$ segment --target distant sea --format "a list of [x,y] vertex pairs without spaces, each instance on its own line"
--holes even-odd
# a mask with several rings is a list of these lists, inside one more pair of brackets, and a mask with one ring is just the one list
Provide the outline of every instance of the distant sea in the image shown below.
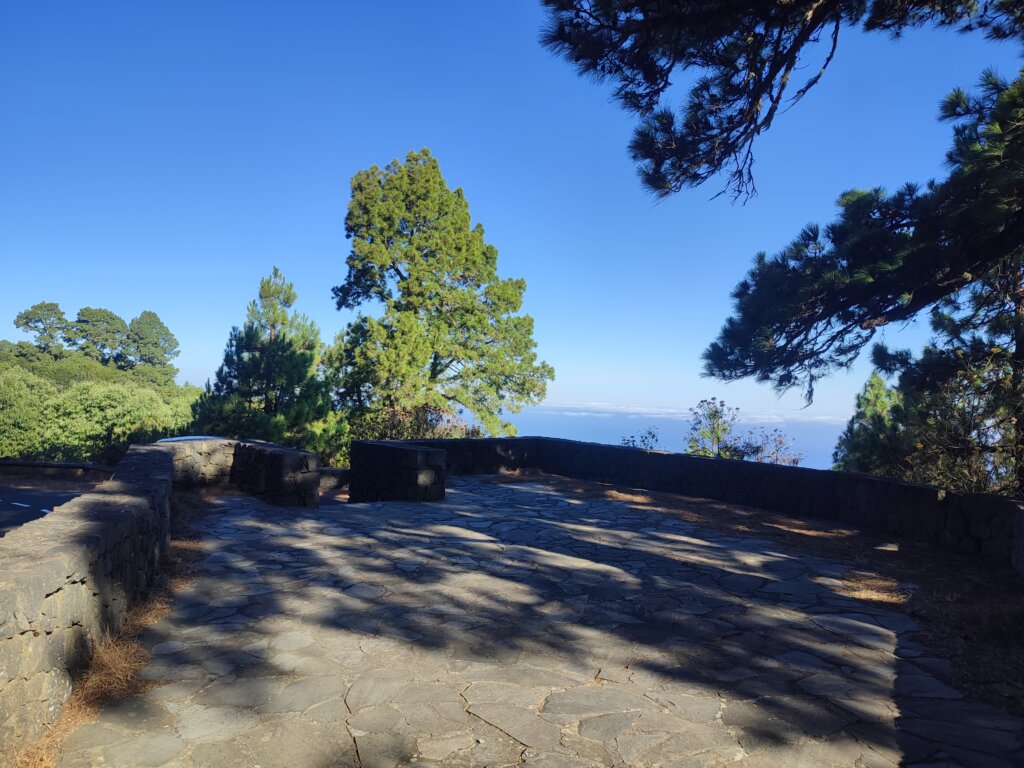
[[[619,445],[623,437],[636,434],[648,426],[659,427],[661,450],[684,451],[690,422],[680,417],[660,417],[655,414],[624,413],[607,410],[550,406],[540,406],[526,409],[510,418],[521,436],[545,436]],[[844,427],[844,423],[827,421],[782,421],[769,423],[739,424],[738,431],[743,432],[750,428],[779,429],[792,439],[795,450],[804,456],[799,466],[823,469],[832,468],[832,454],[836,441]]]

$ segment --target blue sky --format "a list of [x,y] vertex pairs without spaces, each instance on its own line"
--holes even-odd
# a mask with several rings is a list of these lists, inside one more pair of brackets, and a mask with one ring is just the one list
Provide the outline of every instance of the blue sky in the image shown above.
[[[103,306],[129,318],[146,309],[156,311],[181,340],[180,377],[201,384],[217,367],[230,327],[240,322],[261,278],[276,264],[297,287],[300,309],[313,316],[329,339],[352,318],[335,310],[329,289],[343,280],[348,247],[342,230],[350,178],[357,171],[429,146],[451,185],[464,187],[473,214],[498,250],[501,273],[527,279],[526,310],[535,317],[540,354],[557,369],[547,402],[557,406],[670,413],[716,393],[754,418],[837,421],[846,418],[870,367],[865,362],[821,384],[810,409],[795,392],[780,399],[768,388],[747,381],[728,385],[700,378],[700,355],[729,312],[729,293],[757,251],[781,249],[806,222],[831,220],[837,195],[848,187],[889,186],[940,175],[950,129],[934,121],[938,102],[954,85],[971,86],[986,65],[1012,77],[1019,66],[1016,47],[948,33],[919,32],[894,45],[886,36],[846,32],[836,60],[821,84],[758,142],[755,169],[760,195],[746,205],[732,205],[713,185],[657,203],[641,189],[625,150],[634,120],[609,101],[607,87],[596,86],[537,45],[543,12],[535,2],[347,3],[319,2],[36,2],[0,4],[0,337],[25,338],[10,323],[17,311],[41,300],[58,301],[72,317],[80,306]],[[887,332],[890,343],[918,346],[926,335],[919,327]]]

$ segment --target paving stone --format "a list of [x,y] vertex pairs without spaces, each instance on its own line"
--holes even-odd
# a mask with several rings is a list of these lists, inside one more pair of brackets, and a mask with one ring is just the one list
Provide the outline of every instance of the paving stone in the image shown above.
[[417,752],[416,740],[404,734],[392,733],[357,735],[355,741],[360,768],[396,768],[409,762]]
[[354,712],[366,706],[383,704],[387,703],[408,685],[410,681],[404,678],[367,674],[360,677],[353,682],[345,695],[345,700],[349,708]]
[[169,735],[156,733],[139,735],[129,740],[106,748],[102,754],[104,762],[111,766],[137,766],[141,768],[148,768],[152,766],[161,766],[181,754],[187,745],[183,739]]
[[520,686],[509,683],[493,682],[477,682],[472,684],[463,691],[462,695],[469,704],[473,705],[487,703],[492,703],[526,707],[538,707],[550,692],[550,688]]
[[475,745],[470,753],[470,765],[491,766],[513,766],[519,763],[525,750],[522,744],[493,726],[483,723],[473,728]]
[[[253,768],[252,758],[244,752],[234,742],[217,742],[194,746],[190,754],[190,764],[196,768]],[[164,766],[161,768],[171,768],[171,766]]]
[[932,742],[972,750],[977,752],[1003,754],[1020,748],[1022,744],[1020,735],[993,728],[982,728],[975,726],[964,726],[952,723],[901,717],[898,724],[899,730],[913,734]]
[[260,721],[259,717],[251,711],[235,707],[206,707],[193,705],[185,708],[178,717],[175,727],[179,735],[187,741],[198,744],[229,740],[256,727]]
[[275,649],[285,651],[293,651],[301,649],[311,645],[314,641],[312,634],[308,632],[295,631],[284,633],[276,636],[270,640],[269,645]]
[[346,687],[346,681],[340,677],[319,677],[300,680],[289,684],[263,704],[258,707],[258,711],[265,713],[303,712],[328,700],[342,697]]
[[615,748],[620,757],[630,766],[639,765],[641,756],[669,739],[668,734],[661,733],[659,734],[625,734],[617,738],[615,742]]
[[471,719],[465,710],[463,704],[456,702],[416,702],[400,704],[400,710],[408,726],[415,731],[438,736],[451,734],[466,730],[471,726]]
[[546,717],[562,717],[564,722],[576,720],[588,715],[636,710],[650,710],[658,707],[655,703],[637,693],[609,687],[585,687],[552,694],[547,700],[542,711]]
[[192,701],[200,705],[213,706],[256,707],[268,701],[284,684],[280,678],[242,678],[216,680],[193,696]]
[[123,732],[116,731],[102,724],[88,723],[81,726],[64,741],[63,748],[68,751],[73,752],[81,750],[88,750],[98,747],[104,747],[125,740],[126,736]]
[[[429,682],[431,683],[413,683],[405,686],[395,696],[393,700],[398,705],[428,702],[449,702],[462,703],[462,697],[459,688],[451,685]],[[473,685],[483,685],[483,683],[477,683]]]
[[628,730],[640,715],[636,712],[618,712],[608,714],[589,717],[583,719],[579,722],[578,729],[580,735],[587,738],[604,742],[616,739]]
[[508,706],[500,704],[478,704],[470,707],[469,712],[502,731],[526,746],[542,749],[558,748],[560,735],[559,727],[541,718],[534,710],[523,707]]
[[541,752],[526,749],[520,765],[530,768],[599,768],[604,764],[579,757],[570,756],[563,753]]
[[646,697],[669,710],[675,715],[691,722],[698,723],[709,722],[717,716],[721,708],[721,702],[717,697],[707,692],[702,696],[674,693],[647,692]]
[[856,615],[826,615],[812,616],[811,619],[815,624],[842,636],[854,642],[869,648],[890,651],[895,647],[896,639],[895,633],[879,624],[869,616]]
[[[264,723],[235,742],[236,748],[248,757],[249,765],[264,768],[355,768],[361,764],[352,738],[344,728],[333,728],[310,722],[306,718],[291,716],[277,717]],[[220,768],[219,764],[213,763],[210,768]],[[372,765],[372,762],[364,761],[361,765]]]
[[371,600],[379,597],[384,594],[386,590],[378,585],[364,584],[358,584],[344,591],[344,593],[350,597],[366,600]]
[[349,727],[356,733],[378,733],[386,731],[393,727],[401,718],[401,713],[393,707],[381,706],[362,708],[358,713],[349,717],[347,722]]

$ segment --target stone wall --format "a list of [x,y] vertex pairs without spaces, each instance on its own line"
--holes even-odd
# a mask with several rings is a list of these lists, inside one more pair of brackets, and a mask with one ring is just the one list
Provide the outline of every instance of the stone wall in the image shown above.
[[38,736],[58,715],[60,706],[70,693],[74,676],[89,660],[94,643],[106,631],[116,631],[129,603],[145,594],[157,579],[168,545],[170,496],[174,469],[168,452],[156,446],[132,447],[109,481],[52,511],[44,518],[16,528],[0,540],[0,766],[12,766],[17,749]]
[[0,459],[0,483],[5,476],[12,476],[51,477],[63,479],[83,479],[98,482],[109,479],[113,472],[113,468],[92,464],[14,460],[10,459]]
[[354,502],[389,500],[435,501],[444,499],[445,461],[445,451],[421,445],[398,441],[357,441],[352,443],[350,456],[349,501]]
[[321,467],[319,471],[319,488],[321,494],[332,493],[342,490],[348,486],[351,472],[349,468],[341,468]]
[[319,463],[317,454],[259,441],[209,438],[161,442],[160,446],[166,446],[172,451],[176,484],[182,487],[230,485],[273,503],[288,506],[317,506],[319,497]]
[[159,577],[169,541],[171,495],[174,488],[230,484],[278,504],[312,506],[318,503],[318,465],[316,455],[259,442],[210,439],[168,442],[132,447],[114,470],[113,477],[41,518],[14,529],[0,540],[0,768],[12,767],[17,750],[39,736],[56,718],[71,689],[75,675],[88,663],[94,643],[106,632],[116,632],[129,605],[147,594]]
[[717,459],[552,438],[524,437],[413,441],[417,444],[446,450],[448,474],[492,473],[503,470],[535,468],[549,473],[742,504],[795,516],[822,517],[979,557],[1004,566],[1011,565],[1024,576],[1024,506],[1006,497],[959,493],[849,473]]

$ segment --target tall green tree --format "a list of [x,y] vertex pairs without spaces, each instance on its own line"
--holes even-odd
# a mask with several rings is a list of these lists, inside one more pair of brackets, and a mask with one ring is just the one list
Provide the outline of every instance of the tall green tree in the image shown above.
[[[930,311],[937,341],[916,364],[907,352],[896,356],[880,353],[883,365],[918,382],[900,388],[920,400],[929,386],[933,393],[960,379],[1003,394],[990,402],[990,419],[1006,412],[1002,435],[1016,446],[1011,454],[1024,457],[1024,406],[1024,295],[1022,271],[1024,247],[1024,72],[1011,84],[987,72],[976,95],[954,90],[943,104],[942,116],[955,123],[949,178],[921,189],[910,184],[891,196],[880,190],[846,192],[840,199],[840,218],[828,227],[807,226],[787,249],[770,258],[762,252],[745,280],[734,290],[735,311],[705,355],[706,373],[725,379],[753,376],[782,390],[800,385],[811,398],[815,381],[833,370],[849,366],[881,327]],[[1018,462],[1012,487],[1024,490],[1024,462]]]
[[124,344],[123,353],[131,365],[150,366],[165,373],[168,379],[172,379],[177,372],[171,363],[180,353],[178,341],[174,335],[154,311],[144,311],[129,323]]
[[[1021,36],[1024,26],[1024,7],[1016,0],[789,0],[785,2],[669,0],[543,0],[550,18],[541,42],[576,66],[580,74],[613,84],[615,99],[640,118],[630,149],[646,187],[660,196],[699,184],[724,171],[727,175],[726,188],[738,196],[753,193],[754,141],[785,111],[819,82],[837,51],[842,31],[857,27],[890,33],[894,39],[913,27],[952,27],[962,31],[981,30],[996,40]],[[674,84],[688,79],[690,83],[686,101],[678,108],[670,103]]]
[[257,299],[249,304],[244,325],[231,331],[223,359],[213,384],[208,383],[206,390],[195,406],[195,426],[199,431],[233,437],[255,438],[300,444],[310,424],[326,416],[330,406],[324,386],[317,376],[320,342],[319,329],[308,317],[291,309],[297,296],[293,286],[275,266],[271,275],[261,280]]
[[554,369],[536,357],[532,317],[520,313],[526,281],[498,277],[496,249],[485,241],[483,226],[471,222],[469,207],[462,190],[448,188],[435,158],[426,149],[409,154],[404,162],[393,161],[384,169],[375,166],[354,175],[345,231],[352,243],[345,282],[333,289],[338,309],[360,309],[374,302],[383,309],[378,317],[360,314],[341,337],[336,358],[340,372],[338,398],[360,418],[372,417],[385,424],[395,414],[444,421],[465,410],[491,433],[514,433],[514,428],[505,417],[543,399]]
[[84,307],[80,309],[74,322],[68,332],[68,338],[76,349],[106,365],[115,362],[120,354],[122,354],[128,331],[128,326],[123,319],[113,312],[103,308]]
[[1012,262],[956,296],[942,301],[931,314],[933,340],[916,358],[907,350],[893,352],[878,344],[873,353],[876,365],[890,375],[899,375],[897,387],[887,389],[875,373],[858,401],[857,413],[838,443],[835,456],[838,468],[894,477],[966,491],[1021,494],[1024,489],[1018,472],[1023,463],[1017,419],[1019,401],[1013,359],[1016,348],[1014,316],[1024,303],[1021,282],[1023,275],[1020,261]]
[[903,401],[899,391],[888,386],[876,369],[870,376],[861,393],[857,395],[854,414],[839,438],[833,455],[834,469],[844,471],[878,475],[898,476],[900,472],[901,449],[896,438],[896,418],[894,412]]
[[58,304],[54,302],[40,302],[17,314],[14,323],[16,327],[35,336],[34,342],[39,349],[50,354],[57,356],[63,351],[63,342],[69,329],[69,324],[65,315]]

